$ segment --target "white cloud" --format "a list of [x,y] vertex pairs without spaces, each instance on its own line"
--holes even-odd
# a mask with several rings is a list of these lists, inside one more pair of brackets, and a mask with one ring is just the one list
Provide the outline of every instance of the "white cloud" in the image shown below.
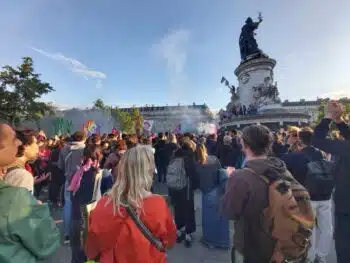
[[166,62],[167,68],[170,74],[177,75],[182,74],[187,60],[187,49],[190,35],[190,31],[185,29],[182,29],[170,32],[161,38],[159,42],[153,45],[153,50],[157,53],[155,54]]
[[188,54],[188,49],[190,37],[190,31],[186,29],[178,29],[180,30],[171,31],[166,34],[156,43],[152,46],[152,50],[155,55],[165,64],[168,74],[169,88],[169,99],[175,103],[177,101],[181,101],[186,93],[186,79],[185,68],[187,60]]
[[55,60],[65,64],[71,71],[78,74],[82,76],[86,79],[91,78],[98,79],[98,81],[97,86],[101,87],[102,83],[101,84],[101,80],[106,78],[107,76],[105,73],[91,69],[87,66],[81,62],[73,58],[68,57],[60,53],[50,53],[41,49],[35,47],[31,47],[32,50],[53,60]]

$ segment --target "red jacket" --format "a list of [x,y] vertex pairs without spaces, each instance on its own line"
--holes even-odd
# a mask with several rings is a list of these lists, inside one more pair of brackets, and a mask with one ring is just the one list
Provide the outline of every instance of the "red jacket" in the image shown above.
[[[98,257],[100,263],[166,263],[167,261],[165,253],[159,252],[144,236],[133,221],[128,215],[125,209],[121,208],[121,215],[113,213],[113,203],[105,205],[109,197],[105,195],[98,203],[96,207],[91,213],[89,221],[89,230],[86,248],[86,253],[89,259],[95,259]],[[176,227],[170,211],[163,197],[156,195],[152,195],[144,199],[143,207],[144,211],[140,217],[143,222],[154,235],[162,241],[163,245],[169,248],[173,246],[176,240]]]

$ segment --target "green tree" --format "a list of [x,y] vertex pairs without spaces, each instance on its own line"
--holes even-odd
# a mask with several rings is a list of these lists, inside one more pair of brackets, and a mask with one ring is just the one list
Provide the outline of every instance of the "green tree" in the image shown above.
[[103,100],[99,98],[99,100],[98,98],[95,102],[94,100],[94,104],[93,108],[103,110],[105,110],[108,106],[104,104]]
[[344,116],[343,114],[344,119],[348,122],[350,121],[350,98],[344,97],[346,98],[342,98],[338,101],[341,102],[344,106]]
[[38,100],[45,94],[54,91],[53,87],[49,84],[40,80],[40,74],[35,73],[32,58],[24,56],[22,64],[14,68],[8,65],[4,66],[2,72],[0,72],[0,118],[14,125],[18,125],[22,120],[35,120],[36,122],[45,115],[53,112],[53,107],[49,104],[43,102]]
[[113,109],[112,110],[112,116],[119,122],[121,131],[128,134],[133,134],[140,131],[142,127],[143,119],[143,118],[140,113],[139,109],[134,108],[130,111],[122,110],[117,107]]
[[324,100],[322,101],[321,102],[321,103],[318,109],[318,116],[316,122],[317,125],[325,116],[325,114],[327,103],[328,102]]

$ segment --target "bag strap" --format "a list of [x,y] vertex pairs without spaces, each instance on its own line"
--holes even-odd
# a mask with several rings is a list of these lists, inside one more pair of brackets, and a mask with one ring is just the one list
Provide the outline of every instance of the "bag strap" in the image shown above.
[[279,174],[275,171],[268,169],[262,174],[256,172],[254,169],[246,167],[247,168],[243,168],[246,169],[250,171],[254,174],[260,177],[267,185],[271,185],[272,184],[278,180],[283,180],[291,182],[293,179],[283,175]]
[[144,236],[149,240],[151,244],[157,248],[160,252],[165,252],[166,250],[162,242],[152,234],[152,233],[144,224],[138,216],[136,212],[131,206],[128,201],[124,198],[123,199],[122,198],[123,202],[125,202],[126,205],[125,208],[129,215],[135,223],[136,225]]

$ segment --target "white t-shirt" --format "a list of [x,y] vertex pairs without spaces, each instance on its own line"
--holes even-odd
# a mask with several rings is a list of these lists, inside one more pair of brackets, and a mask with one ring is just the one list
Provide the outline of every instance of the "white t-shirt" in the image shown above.
[[26,170],[22,168],[18,168],[13,170],[12,170],[5,175],[4,180],[6,183],[12,186],[17,187],[22,187],[28,189],[32,194],[34,190],[34,179],[31,173]]

